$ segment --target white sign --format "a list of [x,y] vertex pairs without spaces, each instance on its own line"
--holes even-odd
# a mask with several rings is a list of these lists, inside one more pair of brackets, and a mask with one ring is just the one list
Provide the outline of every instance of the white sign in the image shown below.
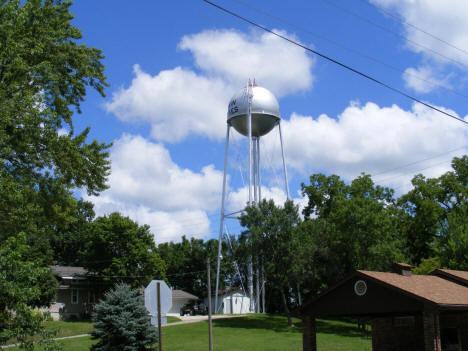
[[172,306],[172,291],[164,281],[160,280],[152,280],[145,289],[144,293],[145,305],[151,316],[151,325],[157,325],[158,306],[157,295],[157,283],[160,283],[160,295],[161,303],[160,301],[161,311],[161,324],[167,324],[166,318],[166,314]]

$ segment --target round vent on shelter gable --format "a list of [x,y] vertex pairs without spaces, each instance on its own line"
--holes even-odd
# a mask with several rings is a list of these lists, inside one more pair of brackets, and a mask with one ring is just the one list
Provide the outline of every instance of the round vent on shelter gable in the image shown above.
[[359,296],[362,296],[366,294],[367,290],[367,286],[366,282],[362,280],[358,280],[354,285],[354,289],[355,293]]

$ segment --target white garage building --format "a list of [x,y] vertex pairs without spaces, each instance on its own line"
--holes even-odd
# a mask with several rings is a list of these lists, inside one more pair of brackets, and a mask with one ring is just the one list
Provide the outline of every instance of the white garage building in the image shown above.
[[[241,289],[236,288],[232,289],[229,289],[218,292],[218,311],[214,311],[216,305],[214,295],[212,298],[212,305],[213,313],[222,314],[238,314],[253,313],[255,309],[254,308],[252,312],[250,309],[250,297]],[[207,303],[207,299],[205,299],[205,303]]]
[[191,301],[196,302],[198,299],[198,297],[182,290],[172,290],[172,306],[167,315],[174,316],[180,316],[180,311],[183,306],[188,303],[193,302]]

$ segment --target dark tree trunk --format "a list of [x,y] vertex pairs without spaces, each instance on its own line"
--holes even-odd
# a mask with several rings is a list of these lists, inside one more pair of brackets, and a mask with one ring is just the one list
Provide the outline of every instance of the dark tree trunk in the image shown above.
[[286,314],[288,320],[288,324],[289,326],[293,326],[293,325],[290,312],[288,306],[286,299],[286,298],[283,287],[280,290],[283,303],[284,310]]

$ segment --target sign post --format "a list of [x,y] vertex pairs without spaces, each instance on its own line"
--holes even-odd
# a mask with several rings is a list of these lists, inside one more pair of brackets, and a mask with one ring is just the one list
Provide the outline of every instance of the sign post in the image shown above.
[[[164,325],[166,324],[166,313],[171,309],[172,305],[172,292],[165,282],[161,280],[152,280],[145,289],[144,295],[145,305],[151,317],[151,324],[157,327],[158,323],[158,310],[160,310],[161,316],[161,324]],[[160,308],[158,308],[158,294],[157,290],[158,283],[160,287],[159,289],[160,301]]]
[[162,340],[161,321],[161,305],[160,282],[157,282],[157,304],[158,320],[158,324],[159,344],[159,351],[162,351]]

